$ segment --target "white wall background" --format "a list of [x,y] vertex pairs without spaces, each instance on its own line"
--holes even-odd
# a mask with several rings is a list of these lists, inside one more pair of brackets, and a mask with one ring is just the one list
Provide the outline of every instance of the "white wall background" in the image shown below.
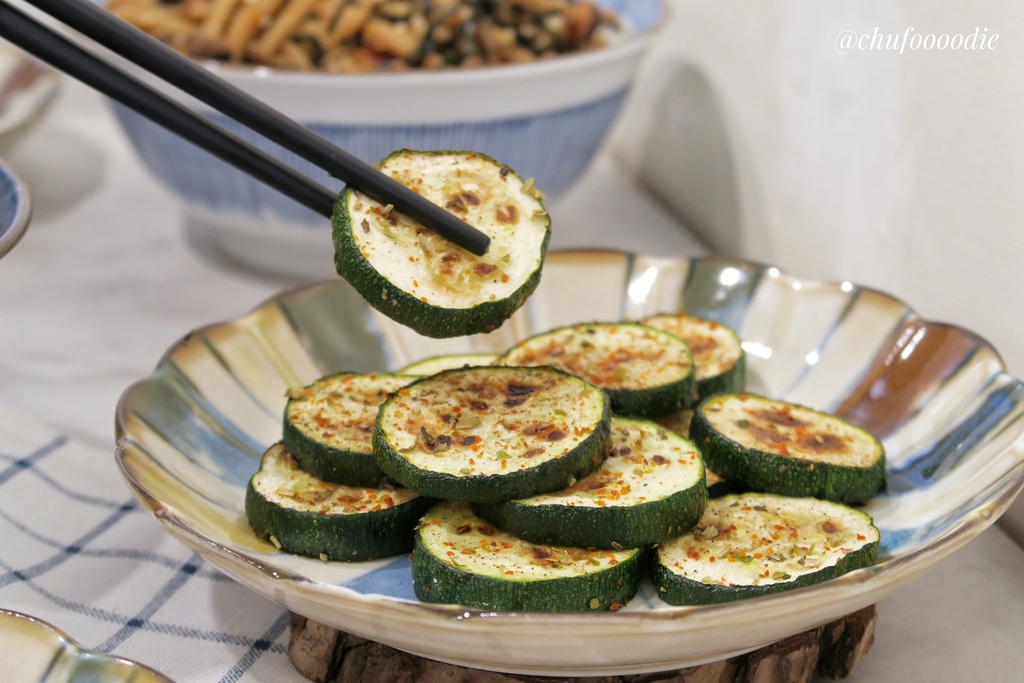
[[[613,137],[612,150],[659,198],[719,252],[774,264],[804,277],[848,280],[882,289],[906,301],[927,318],[955,323],[983,335],[1001,352],[1012,375],[1024,378],[1024,3],[1006,1],[908,0],[672,0],[673,18],[646,65],[634,96]],[[924,49],[926,35],[971,37],[975,49]],[[1024,500],[1019,500],[1002,522],[1024,544]],[[876,34],[904,42],[904,49],[870,49]]]

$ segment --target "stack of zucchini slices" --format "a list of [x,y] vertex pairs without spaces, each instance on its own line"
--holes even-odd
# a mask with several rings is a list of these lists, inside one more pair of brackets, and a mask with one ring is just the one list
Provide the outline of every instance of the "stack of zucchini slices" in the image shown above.
[[724,325],[686,315],[665,315],[634,323],[591,323],[563,327],[528,338],[499,356],[479,354],[431,357],[389,375],[340,373],[292,393],[285,412],[283,443],[271,447],[249,485],[245,506],[254,531],[284,550],[328,559],[364,560],[412,551],[413,588],[419,600],[504,611],[615,611],[632,599],[645,573],[653,578],[659,597],[671,604],[697,604],[738,599],[811,584],[875,562],[879,536],[869,517],[844,505],[868,500],[882,486],[885,454],[876,438],[838,418],[745,392],[745,360],[738,336]]

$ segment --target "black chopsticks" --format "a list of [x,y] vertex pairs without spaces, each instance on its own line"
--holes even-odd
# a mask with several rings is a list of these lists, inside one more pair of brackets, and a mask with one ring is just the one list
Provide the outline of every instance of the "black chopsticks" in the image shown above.
[[[485,254],[491,238],[467,223],[258,100],[241,91],[151,37],[120,20],[88,0],[29,0],[33,5],[151,73],[296,154],[371,197],[392,207],[476,255]],[[331,217],[336,194],[123,72],[0,0],[0,36],[199,146],[324,216]]]

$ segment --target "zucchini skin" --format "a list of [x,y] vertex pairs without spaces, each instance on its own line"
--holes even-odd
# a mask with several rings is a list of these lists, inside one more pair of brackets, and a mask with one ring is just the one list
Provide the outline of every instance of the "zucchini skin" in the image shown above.
[[254,480],[258,472],[250,479],[246,488],[244,507],[249,524],[258,538],[266,539],[273,537],[284,551],[312,557],[325,556],[328,560],[361,561],[382,558],[407,553],[411,548],[415,527],[423,513],[437,502],[421,495],[405,503],[381,510],[356,514],[326,514],[283,507],[269,500],[254,487]]
[[[724,479],[715,472],[706,468],[707,493],[709,499],[719,498],[729,494],[746,492],[748,488],[738,482]],[[690,439],[690,427],[694,413],[694,409],[684,409],[672,413],[659,419],[657,423],[684,438]]]
[[358,515],[323,515],[284,508],[276,505],[257,492],[250,484],[246,489],[245,508],[249,523],[258,537],[265,540],[272,536],[276,538],[285,552],[314,557],[325,555],[328,560],[348,561],[364,561],[394,556],[409,552],[412,545],[413,529],[422,515],[435,501],[421,496],[405,504],[386,510]]
[[849,553],[835,565],[810,573],[802,575],[790,581],[754,586],[728,586],[704,583],[685,578],[673,573],[657,560],[652,560],[650,573],[659,597],[666,603],[677,606],[722,603],[769,595],[819,583],[835,578],[851,571],[872,565],[877,561],[878,542],[860,548]]
[[[389,398],[381,407],[373,437],[373,450],[379,466],[392,480],[432,498],[475,503],[487,503],[525,497],[562,489],[598,468],[606,456],[611,438],[611,407],[606,395],[600,393],[604,398],[601,416],[591,432],[571,451],[560,457],[523,470],[497,475],[459,475],[417,468],[389,444],[382,426],[387,404],[395,398]],[[419,384],[433,381],[445,375],[482,369],[500,372],[509,368],[482,366],[478,368],[462,368],[450,370],[417,380],[405,388],[412,390]],[[595,391],[599,390],[583,380],[555,368],[544,369],[572,380]]]
[[[539,284],[543,262],[550,240],[550,218],[545,219],[548,227],[544,237],[536,268],[517,290],[505,298],[482,302],[467,308],[448,308],[427,303],[399,287],[382,275],[362,254],[353,237],[354,225],[348,209],[348,201],[353,189],[346,187],[335,202],[332,218],[332,232],[337,272],[374,308],[386,316],[426,337],[437,338],[449,338],[493,331],[521,307]],[[513,170],[483,154],[475,153],[478,157],[489,159],[519,179]],[[440,155],[459,153],[451,150],[414,153]],[[392,157],[410,151],[400,150],[382,160],[381,165]]]
[[[690,487],[676,491],[665,497],[630,505],[610,503],[605,505],[570,505],[554,501],[530,504],[520,500],[473,505],[474,513],[508,533],[536,544],[610,549],[633,548],[651,545],[690,530],[699,520],[707,504],[708,492],[702,463],[698,463],[701,477]],[[658,424],[627,418],[613,418],[613,431],[618,428],[659,430]],[[674,434],[667,438],[677,439],[693,452],[697,450],[686,440]],[[658,451],[645,451],[657,456]]]
[[629,507],[589,507],[556,505],[528,506],[516,501],[474,505],[474,511],[479,517],[516,536],[536,544],[559,545],[578,547],[612,549],[614,543],[623,548],[635,548],[647,546],[687,531],[699,520],[708,498],[706,485],[683,491],[661,500]]
[[[738,393],[746,390],[746,355],[742,348],[741,342],[735,330],[720,323],[707,319],[681,313],[657,315],[641,320],[642,324],[646,324],[682,337],[689,345],[694,340],[684,329],[687,323],[698,326],[713,325],[728,333],[729,337],[734,341],[739,353],[734,364],[718,374],[704,377],[698,377],[695,381],[696,401],[697,403],[710,396],[721,393]],[[694,360],[697,370],[697,375],[701,375],[701,361],[698,353],[694,351]]]
[[620,563],[613,568],[591,575],[547,581],[529,581],[503,580],[469,573],[441,561],[424,548],[417,536],[413,549],[413,582],[416,597],[425,603],[454,604],[500,611],[569,612],[608,611],[615,604],[624,605],[636,594],[644,567],[645,552],[639,552],[629,561]]
[[[753,490],[791,496],[812,497],[843,503],[859,503],[868,501],[885,486],[885,458],[884,451],[871,467],[855,467],[781,455],[743,446],[723,435],[713,427],[702,410],[707,404],[707,399],[695,411],[690,428],[691,439],[701,451],[708,467],[726,480],[748,487]],[[812,411],[830,419],[840,419],[819,411]]]
[[646,419],[658,418],[692,405],[695,389],[695,382],[692,373],[687,377],[674,382],[641,390],[625,389],[604,389],[610,398],[613,412],[617,415]]
[[523,471],[499,475],[473,475],[459,476],[442,472],[425,471],[415,467],[390,446],[379,427],[374,434],[374,451],[380,466],[389,477],[407,487],[434,498],[479,503],[487,503],[526,497],[567,487],[573,480],[582,478],[597,468],[604,459],[610,438],[610,408],[606,402],[603,418],[590,434],[570,453],[558,459],[545,462]]
[[[872,565],[877,561],[881,535],[870,516],[865,513],[835,502],[765,493],[749,493],[726,496],[708,507],[710,514],[697,525],[696,530],[660,545],[651,561],[651,576],[660,599],[672,605],[713,604],[769,595],[826,581],[851,571]],[[728,568],[745,566],[731,563],[736,559],[743,563],[765,563],[755,570],[761,579],[768,579],[769,562],[804,565],[793,577],[785,574],[766,583],[718,583],[712,579],[721,570],[723,582],[732,571]],[[673,571],[668,565],[685,550],[686,557],[696,561],[699,565],[687,575]],[[812,570],[805,562],[819,543],[826,554],[836,562]],[[845,528],[844,535],[830,551],[828,538],[823,539],[821,534],[838,533]],[[722,546],[712,546],[725,533],[729,557],[721,556]],[[718,527],[718,533],[705,539],[700,525],[706,523],[706,528]],[[839,527],[830,531],[822,527],[833,519],[839,519]],[[706,572],[711,576],[698,580],[692,576]],[[791,546],[791,550],[775,551],[777,546]],[[845,547],[846,542],[860,543],[851,549]],[[761,566],[766,568],[765,575],[760,575]],[[754,516],[753,520],[743,520],[744,516]],[[804,557],[793,560],[802,552]],[[772,557],[777,551],[782,557]],[[730,513],[736,508],[743,512]]]
[[[496,360],[495,365],[525,366],[532,365],[550,365],[582,377],[594,383],[605,391],[611,401],[612,411],[615,415],[645,419],[656,419],[682,409],[692,407],[696,398],[695,370],[689,349],[680,337],[666,331],[636,323],[600,323],[568,325],[537,334],[521,341]],[[644,386],[640,388],[618,388],[605,386],[587,377],[585,369],[572,367],[557,360],[523,360],[524,353],[529,359],[531,346],[546,340],[588,329],[599,329],[603,327],[623,327],[637,329],[646,329],[664,338],[673,340],[686,349],[685,353],[689,360],[689,372],[679,379],[652,386]]]
[[286,417],[284,421],[282,440],[286,448],[293,456],[303,470],[323,481],[357,487],[379,487],[388,481],[387,476],[378,464],[372,452],[361,452],[336,449],[311,439],[299,431]]
[[[821,514],[826,519],[839,508],[845,508],[844,513],[861,522],[860,530],[855,530],[857,540],[867,542],[839,558],[836,563],[798,574],[793,578],[785,577],[772,583],[757,585],[738,584],[730,586],[693,580],[675,572],[663,563],[662,550],[657,551],[651,561],[650,573],[659,597],[670,604],[677,605],[711,604],[758,597],[792,590],[834,579],[847,572],[874,564],[878,559],[881,533],[867,514],[834,502],[780,496],[773,494],[742,494],[726,497],[716,503],[719,509],[745,504],[744,510],[759,509],[757,505],[766,505],[771,513],[788,504],[815,504],[813,519],[819,519]],[[694,546],[701,547],[701,541],[691,537],[674,541],[680,549],[686,544],[693,542],[687,553],[694,552]],[[770,547],[773,543],[801,545],[809,540],[805,537],[798,539],[789,538],[783,541],[765,540]],[[742,526],[738,531],[741,537],[754,529]],[[713,564],[708,563],[707,568],[712,571]],[[697,552],[705,552],[705,548],[700,547]],[[748,548],[744,552],[754,552]]]
[[[348,392],[365,405],[370,406],[369,402],[363,401],[366,391],[376,392],[378,396],[416,379],[381,373],[366,374],[343,372],[320,378],[305,388],[302,396],[289,398],[283,416],[282,439],[286,449],[304,471],[323,481],[348,486],[378,488],[388,479],[377,463],[372,451],[372,430],[352,448],[344,448],[341,444],[325,442],[319,433],[325,429],[334,430],[348,437],[359,425],[352,421],[340,424],[330,423],[316,430],[310,430],[308,401],[328,402],[327,394],[333,392]],[[367,420],[362,426],[372,429],[372,423]],[[342,442],[352,446],[350,438]],[[298,424],[306,424],[306,429],[301,428]],[[378,399],[382,404],[385,394]]]
[[413,587],[416,597],[423,602],[442,604],[454,604],[496,611],[571,612],[609,611],[616,605],[625,605],[637,592],[641,578],[645,573],[648,552],[640,549],[628,560],[594,574],[545,580],[500,579],[472,573],[448,564],[429,551],[417,535],[413,543],[412,560]]
[[746,357],[743,353],[733,366],[726,371],[715,376],[696,381],[696,391],[698,403],[706,398],[717,394],[728,393],[737,393],[745,391],[747,382]]

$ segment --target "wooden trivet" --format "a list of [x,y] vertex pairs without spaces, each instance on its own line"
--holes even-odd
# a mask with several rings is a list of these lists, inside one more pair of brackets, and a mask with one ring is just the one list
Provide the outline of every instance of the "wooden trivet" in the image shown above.
[[873,643],[877,609],[872,605],[826,625],[801,633],[747,654],[721,661],[674,671],[650,674],[575,678],[556,678],[497,673],[437,662],[339,631],[292,613],[289,656],[298,671],[316,683],[712,683],[807,683],[817,676],[834,680],[847,677],[864,657]]

